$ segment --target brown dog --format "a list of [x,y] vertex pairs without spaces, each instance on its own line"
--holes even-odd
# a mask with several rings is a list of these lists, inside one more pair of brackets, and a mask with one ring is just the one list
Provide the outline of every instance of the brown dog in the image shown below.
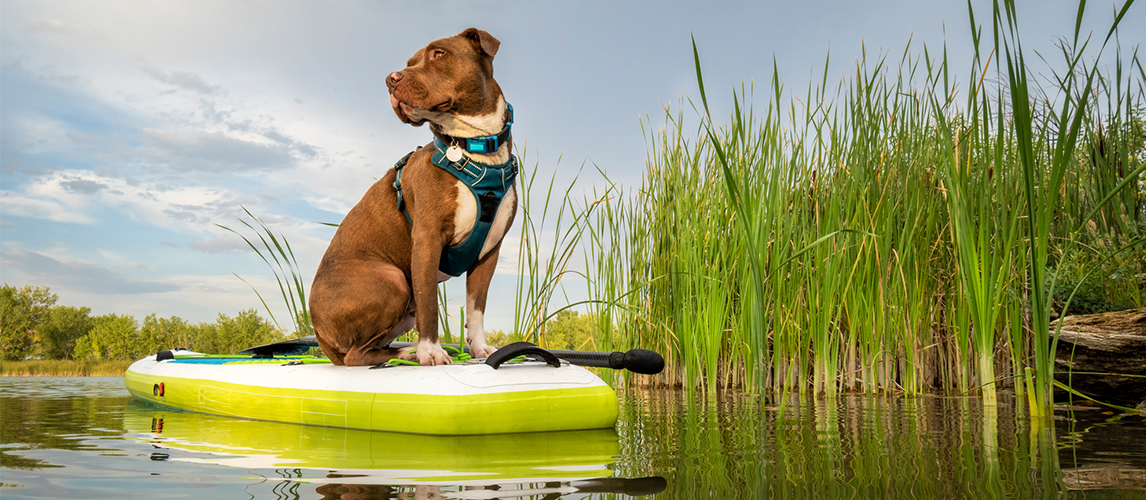
[[[404,70],[389,74],[386,81],[392,107],[400,120],[418,127],[428,121],[436,139],[407,156],[375,183],[343,220],[320,263],[311,291],[310,309],[317,340],[334,363],[353,366],[374,365],[396,357],[415,359],[422,365],[437,365],[451,362],[438,340],[437,315],[437,283],[466,271],[466,340],[474,357],[484,357],[495,351],[485,343],[483,319],[488,289],[498,258],[501,240],[512,223],[516,209],[516,159],[512,157],[509,136],[512,114],[493,75],[492,61],[500,42],[484,31],[470,28],[455,36],[436,40],[415,53]],[[415,356],[407,349],[390,349],[390,342],[413,327],[419,333]],[[452,251],[464,247],[470,249],[470,257],[460,257]]]

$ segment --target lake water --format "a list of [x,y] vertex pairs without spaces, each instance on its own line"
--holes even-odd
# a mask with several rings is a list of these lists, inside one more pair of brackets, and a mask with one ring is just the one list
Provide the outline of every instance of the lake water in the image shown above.
[[40,498],[375,499],[410,498],[627,498],[655,492],[657,498],[1092,498],[1097,499],[1146,498],[1146,417],[1087,407],[1057,412],[1053,423],[1034,425],[1014,418],[1012,402],[1002,395],[999,407],[984,409],[975,398],[845,396],[832,400],[793,400],[782,410],[751,395],[723,393],[712,399],[666,390],[630,390],[621,395],[621,419],[615,430],[487,437],[437,438],[249,421],[162,409],[134,401],[117,378],[1,378],[0,388],[0,498]]

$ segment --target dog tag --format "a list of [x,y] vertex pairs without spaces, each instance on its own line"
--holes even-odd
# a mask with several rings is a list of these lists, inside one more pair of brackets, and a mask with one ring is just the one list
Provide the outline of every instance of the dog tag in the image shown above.
[[461,149],[456,146],[450,145],[446,150],[445,155],[448,160],[452,162],[456,162],[462,159],[463,153]]

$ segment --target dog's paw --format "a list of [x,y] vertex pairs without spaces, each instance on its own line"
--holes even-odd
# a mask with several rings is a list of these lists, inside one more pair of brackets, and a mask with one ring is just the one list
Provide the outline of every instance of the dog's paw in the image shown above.
[[400,348],[397,358],[402,360],[415,362],[418,361],[416,352],[416,347],[412,346],[408,347]]
[[483,343],[479,345],[469,344],[470,353],[472,358],[486,358],[495,352],[496,348],[487,345]]
[[446,351],[437,343],[419,342],[417,346],[416,357],[419,364],[423,366],[433,366],[451,364],[452,360]]

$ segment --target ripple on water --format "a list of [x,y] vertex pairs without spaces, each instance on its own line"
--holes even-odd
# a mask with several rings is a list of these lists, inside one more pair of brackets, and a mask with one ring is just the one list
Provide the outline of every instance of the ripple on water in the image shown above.
[[488,439],[431,438],[243,420],[168,410],[133,401],[118,378],[0,378],[0,461],[4,498],[129,498],[162,495],[227,498],[377,498],[414,497],[473,498],[504,495],[513,488],[537,499],[551,493],[577,499],[599,492],[665,486],[664,498],[952,498],[1069,496],[1080,489],[1102,494],[1102,498],[1142,498],[1146,487],[1146,418],[1096,408],[1059,414],[1052,427],[1031,426],[1004,395],[998,408],[984,409],[975,398],[842,396],[832,399],[791,399],[784,404],[730,391],[710,397],[677,390],[629,390],[620,394],[621,420],[614,429],[559,436],[514,435]]

